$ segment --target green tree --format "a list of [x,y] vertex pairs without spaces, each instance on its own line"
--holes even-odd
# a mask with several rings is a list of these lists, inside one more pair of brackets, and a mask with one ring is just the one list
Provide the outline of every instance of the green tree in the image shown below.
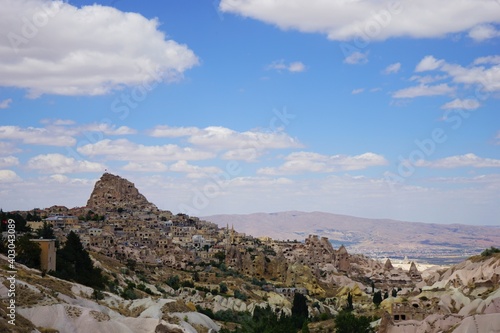
[[54,233],[52,225],[50,223],[44,222],[43,225],[44,226],[36,231],[36,236],[37,238],[50,239],[54,239],[56,238]]
[[219,285],[219,291],[222,295],[223,294],[227,293],[228,289],[227,285],[223,282],[222,281]]
[[78,235],[71,231],[68,235],[65,243],[62,249],[57,250],[56,272],[53,274],[60,278],[74,281],[95,288],[104,288],[104,280],[101,269],[94,267],[91,259],[88,253],[83,246]]
[[302,327],[301,332],[302,333],[310,333],[309,326],[308,327],[308,322],[309,321],[305,320]]
[[353,299],[351,294],[349,291],[347,299],[347,306],[345,308],[346,311],[352,311],[354,310],[353,303]]
[[40,268],[40,259],[41,249],[38,243],[29,240],[34,236],[28,233],[16,239],[16,262],[20,263],[32,268]]
[[377,291],[377,293],[376,291],[373,297],[373,303],[378,307],[381,303],[383,301],[381,291]]
[[341,311],[335,318],[335,333],[370,333],[374,332],[370,325],[370,318],[365,316],[356,317],[352,312],[345,311]]
[[137,262],[133,259],[127,259],[126,266],[130,271],[135,271],[136,266]]
[[177,290],[181,287],[180,280],[179,276],[175,275],[176,276],[171,276],[167,279],[166,284],[170,286],[172,289]]
[[307,319],[309,315],[308,310],[307,302],[307,298],[302,294],[298,292],[295,292],[292,307],[292,318],[294,319],[295,323],[295,327],[299,329],[302,328],[304,323]]
[[492,246],[488,249],[484,250],[481,254],[481,256],[487,257],[497,253],[500,253],[500,249]]
[[23,216],[16,212],[17,213],[7,212],[3,212],[3,210],[0,210],[0,218],[2,231],[6,231],[8,223],[6,222],[10,219],[13,219],[15,222],[15,230],[18,232],[26,232],[30,231],[30,229],[26,224],[26,220]]

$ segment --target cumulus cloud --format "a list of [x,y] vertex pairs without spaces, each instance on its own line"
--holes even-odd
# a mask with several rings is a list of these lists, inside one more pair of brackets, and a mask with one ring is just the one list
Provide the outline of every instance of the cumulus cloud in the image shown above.
[[72,120],[68,119],[52,119],[46,118],[41,120],[40,119],[40,123],[47,125],[64,126],[70,125],[74,125],[76,122]]
[[302,144],[282,131],[276,131],[270,132],[255,130],[240,132],[228,128],[217,126],[210,126],[192,136],[187,140],[192,144],[218,150],[229,149],[242,149],[246,148],[265,149],[273,149],[296,148],[302,147]]
[[87,144],[77,148],[78,153],[88,156],[103,156],[109,160],[140,161],[138,162],[151,161],[186,160],[200,160],[214,158],[215,154],[207,151],[186,147],[182,147],[173,144],[159,145],[153,145],[149,146],[132,142],[126,139],[119,139],[115,140],[105,139],[94,143]]
[[85,172],[102,172],[107,168],[102,164],[83,160],[79,160],[59,154],[54,153],[52,154],[48,154],[38,155],[32,158],[28,161],[27,166],[29,169],[38,170],[44,173],[55,173],[59,174]]
[[10,98],[8,99],[7,99],[0,101],[0,109],[5,109],[9,108],[11,103],[12,103],[13,100]]
[[358,38],[365,40],[384,40],[389,38],[406,36],[417,38],[425,38],[442,37],[451,33],[465,32],[482,25],[500,22],[500,12],[496,1],[486,1],[466,0],[458,2],[451,0],[423,0],[414,2],[354,1],[291,0],[283,1],[251,0],[221,0],[219,8],[222,12],[235,14],[259,20],[279,27],[284,30],[293,29],[303,32],[325,34],[329,39],[343,41]]
[[496,29],[494,25],[490,24],[482,24],[484,25],[480,25],[476,26],[469,31],[468,36],[472,39],[478,42],[481,42],[485,40],[495,38],[500,36],[500,31]]
[[471,65],[466,67],[456,64],[449,63],[442,59],[437,59],[430,55],[423,58],[415,68],[415,72],[420,72],[434,70],[438,70],[444,73],[446,76],[437,76],[437,78],[444,78],[449,77],[455,83],[467,85],[476,85],[485,91],[496,91],[500,90],[500,56],[486,56],[475,59]]
[[500,64],[500,56],[498,55],[493,55],[495,56],[490,56],[480,57],[474,60],[474,65],[489,64]]
[[440,67],[444,62],[443,60],[439,60],[430,55],[425,57],[416,65],[415,72],[419,72],[430,71],[434,70]]
[[29,97],[35,98],[43,94],[72,95],[102,95],[123,87],[146,85],[152,82],[177,80],[182,77],[183,72],[198,64],[197,56],[187,46],[166,38],[165,34],[159,30],[159,23],[157,19],[148,19],[137,13],[123,12],[114,8],[95,4],[79,8],[63,1],[27,0],[1,0],[0,31],[9,32],[0,41],[0,86],[16,87],[26,89]]
[[360,94],[360,93],[364,92],[365,89],[363,88],[360,88],[352,90],[351,94],[356,95],[356,94]]
[[217,174],[222,172],[221,168],[211,166],[205,167],[198,166],[190,164],[184,160],[180,160],[170,166],[169,170],[174,172],[187,173],[187,178],[202,178],[206,176],[212,174]]
[[111,125],[107,123],[92,123],[94,124],[90,124],[82,126],[77,129],[80,131],[89,131],[100,132],[106,135],[125,135],[136,134],[137,132],[136,130],[131,128],[127,126],[122,126],[118,127],[114,125]]
[[0,170],[0,183],[9,183],[21,181],[21,179],[14,171],[10,170]]
[[15,166],[19,164],[19,161],[17,157],[11,156],[7,156],[5,157],[0,157],[0,168],[4,167]]
[[172,127],[165,125],[158,125],[153,129],[149,131],[149,135],[155,137],[166,137],[173,138],[178,137],[191,136],[201,132],[201,129],[194,127]]
[[226,151],[221,158],[225,159],[242,160],[250,161],[254,160],[263,153],[268,150],[275,149],[300,148],[303,146],[298,140],[291,137],[282,130],[271,131],[255,130],[240,132],[225,127],[217,126],[210,126],[202,129],[195,127],[172,127],[160,125],[149,131],[150,135],[156,137],[167,137],[171,138],[178,137],[187,137],[186,141],[195,146],[202,147],[206,150],[217,152]]
[[290,63],[287,64],[284,60],[277,60],[279,61],[275,61],[269,65],[267,67],[268,70],[285,71],[291,72],[293,73],[302,72],[306,70],[306,67],[302,62],[298,61]]
[[454,100],[447,103],[442,106],[441,109],[457,109],[474,110],[480,107],[482,105],[475,99],[454,99]]
[[6,142],[0,141],[0,155],[7,155],[9,154],[18,153],[22,151],[16,147],[13,142]]
[[353,64],[351,65],[358,64],[364,64],[368,62],[368,54],[357,51],[350,53],[344,60],[344,63],[349,64]]
[[31,127],[23,128],[16,126],[0,126],[0,139],[16,140],[26,144],[57,146],[73,146],[77,141],[71,136],[63,133],[54,132],[44,128],[39,128]]
[[295,174],[307,172],[325,173],[341,171],[365,169],[372,166],[377,166],[386,165],[388,162],[383,156],[370,152],[359,155],[350,156],[342,155],[335,155],[329,156],[311,152],[302,151],[289,154],[285,159],[287,161],[278,167],[268,167],[259,169],[257,174],[268,175]]
[[466,167],[481,168],[496,167],[500,167],[500,159],[482,158],[472,153],[467,154],[447,157],[445,158],[433,161],[420,160],[415,164],[420,167],[443,168],[455,168]]
[[383,72],[385,73],[383,74],[389,74],[398,73],[401,68],[401,63],[397,62],[397,63],[392,64],[386,67]]
[[149,161],[147,162],[130,162],[122,168],[124,169],[122,170],[141,172],[163,172],[168,171],[168,167],[166,163],[155,161]]
[[424,96],[429,96],[450,95],[455,92],[455,88],[451,87],[447,84],[442,84],[430,86],[424,84],[420,84],[420,85],[399,90],[393,93],[392,97],[397,98],[412,98]]

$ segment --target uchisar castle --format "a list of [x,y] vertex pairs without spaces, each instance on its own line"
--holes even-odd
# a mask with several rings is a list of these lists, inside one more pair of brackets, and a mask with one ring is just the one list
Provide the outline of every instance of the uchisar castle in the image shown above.
[[[0,332],[7,332],[233,332],[254,332],[248,322],[255,321],[266,308],[279,323],[280,318],[298,316],[298,301],[305,303],[305,318],[295,332],[351,332],[342,327],[339,318],[348,314],[351,318],[366,319],[368,324],[362,332],[401,333],[433,332],[478,333],[500,332],[500,255],[492,250],[449,267],[419,268],[413,261],[398,265],[389,259],[380,261],[358,254],[349,254],[349,248],[340,244],[336,247],[325,237],[310,234],[306,239],[282,241],[240,233],[230,225],[220,226],[196,217],[161,210],[142,195],[130,181],[106,172],[96,184],[85,207],[70,208],[56,206],[36,211],[39,221],[26,221],[33,233],[32,242],[40,244],[40,230],[50,229],[49,235],[58,247],[57,253],[46,250],[40,252],[41,260],[34,267],[18,264],[16,280],[16,326],[9,325],[6,301],[0,305]],[[102,283],[79,283],[77,278],[70,278],[59,260],[68,260],[69,244],[81,242],[82,251],[88,254],[95,271],[102,275]],[[8,300],[8,272],[1,269],[0,298]],[[7,257],[1,254],[0,265],[7,266]],[[18,216],[26,218],[29,212],[17,212]]]

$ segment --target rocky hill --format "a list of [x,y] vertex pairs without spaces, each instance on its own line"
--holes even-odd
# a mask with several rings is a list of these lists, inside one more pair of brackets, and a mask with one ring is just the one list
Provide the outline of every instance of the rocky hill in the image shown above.
[[423,261],[432,262],[440,264],[456,263],[489,247],[500,245],[500,227],[451,224],[433,224],[401,221],[386,219],[372,219],[320,212],[309,212],[289,211],[287,212],[246,214],[242,215],[233,214],[208,216],[203,219],[216,223],[220,226],[233,225],[239,231],[259,237],[266,236],[276,239],[304,240],[309,234],[315,234],[326,237],[337,246],[343,244],[347,246],[350,252],[360,253],[373,257],[384,258],[382,257],[401,258],[406,256]]
[[129,210],[137,212],[157,212],[158,208],[147,200],[145,196],[140,193],[133,183],[119,176],[108,173],[104,173],[98,182],[97,181],[93,190],[87,202],[87,208],[99,213],[111,212],[119,210]]

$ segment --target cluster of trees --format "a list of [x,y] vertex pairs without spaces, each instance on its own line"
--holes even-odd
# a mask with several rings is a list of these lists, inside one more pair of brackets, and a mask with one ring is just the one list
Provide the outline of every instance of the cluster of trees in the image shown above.
[[247,312],[237,312],[229,310],[219,311],[215,314],[210,310],[197,307],[198,311],[205,314],[213,319],[220,321],[238,323],[239,327],[232,331],[223,328],[219,333],[289,333],[301,331],[305,333],[309,332],[308,327],[308,313],[307,300],[304,295],[297,293],[294,298],[292,309],[292,315],[288,316],[280,312],[273,311],[269,306],[265,307],[256,307],[252,315]]
[[[62,248],[56,241],[57,254],[56,252],[56,271],[47,272],[57,277],[83,284],[87,286],[99,289],[103,289],[105,285],[105,281],[101,269],[94,267],[93,263],[88,253],[84,248],[78,235],[70,231]],[[11,219],[16,220],[16,231],[25,233],[18,236],[16,240],[16,262],[32,268],[40,269],[40,258],[41,250],[39,244],[30,240],[34,238],[56,239],[52,226],[48,223],[44,223],[43,227],[32,233],[26,225],[26,221],[22,216],[17,213],[5,213],[0,210],[0,221]],[[6,253],[6,242],[0,241],[0,251]]]
[[484,250],[481,254],[481,256],[486,257],[493,255],[497,253],[500,253],[500,249],[492,246],[488,249]]
[[1,231],[7,231],[7,221],[12,218],[15,222],[15,228],[16,232],[25,232],[29,231],[29,227],[26,224],[27,221],[23,216],[16,212],[4,212],[0,208],[0,213]]
[[102,274],[102,269],[95,267],[88,253],[84,248],[77,234],[71,231],[68,235],[63,247],[57,251],[56,270],[52,275],[64,279],[74,281],[81,284],[95,288],[100,289],[104,288],[105,284],[105,280]]

